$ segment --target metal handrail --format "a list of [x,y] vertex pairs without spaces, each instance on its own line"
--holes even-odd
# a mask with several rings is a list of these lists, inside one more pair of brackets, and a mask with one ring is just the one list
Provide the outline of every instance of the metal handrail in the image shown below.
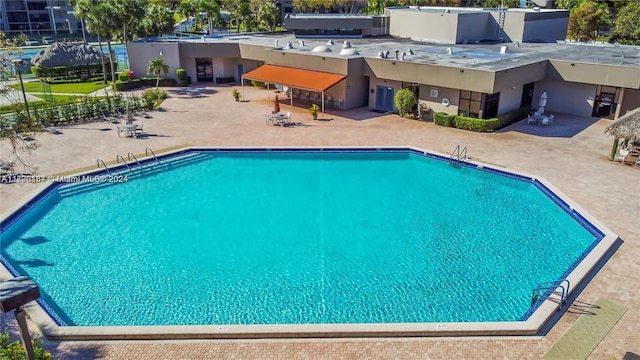
[[130,173],[132,170],[129,165],[125,160],[123,156],[119,154],[117,154],[116,158],[116,162],[119,163],[119,159],[122,159],[123,162],[129,171]]
[[126,155],[128,155],[128,160],[131,160],[132,156],[133,158],[137,164],[139,169],[140,167],[141,169],[141,164],[139,162],[137,158],[133,153],[130,152]]
[[[568,279],[564,278],[553,281],[539,283],[538,286],[539,287],[551,285],[552,286],[559,286],[566,282],[566,289],[567,297],[570,290],[570,283]],[[566,303],[566,296],[564,300]]]
[[560,300],[560,308],[562,308],[562,304],[566,304],[566,299],[567,293],[563,285],[556,285],[558,286],[543,287],[539,287],[533,290],[532,293],[532,306],[537,302],[540,296],[540,290],[554,290],[558,287],[562,289]]
[[101,159],[97,159],[97,167],[100,168],[100,164],[102,164],[107,171],[107,172],[110,176],[110,171],[108,167],[106,166],[105,162]]
[[151,152],[151,153],[157,162],[160,163],[160,161],[157,157],[153,150],[149,148],[146,148],[145,151],[145,156],[149,156],[149,152]]

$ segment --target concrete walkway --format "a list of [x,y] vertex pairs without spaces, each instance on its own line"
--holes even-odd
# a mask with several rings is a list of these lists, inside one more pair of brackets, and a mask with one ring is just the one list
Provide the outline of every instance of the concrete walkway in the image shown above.
[[[266,91],[245,87],[245,102],[234,102],[230,86],[191,87],[189,91],[169,90],[171,97],[163,104],[164,112],[152,112],[152,118],[140,121],[150,136],[138,139],[118,138],[114,125],[102,122],[86,123],[64,128],[60,135],[42,133],[35,137],[40,147],[22,158],[38,169],[38,174],[45,175],[96,165],[96,158],[114,162],[116,154],[143,153],[147,147],[157,151],[182,144],[228,147],[259,146],[413,146],[448,154],[459,144],[467,146],[469,155],[476,160],[544,177],[621,237],[624,243],[573,303],[587,308],[601,298],[627,308],[626,312],[588,357],[592,359],[620,359],[628,351],[640,353],[640,298],[636,295],[640,284],[640,229],[637,224],[640,213],[640,169],[608,161],[613,139],[603,131],[612,121],[577,118],[558,113],[553,126],[544,128],[520,122],[496,133],[482,134],[437,126],[432,123],[403,119],[395,115],[381,115],[365,109],[327,113],[328,121],[313,121],[305,108],[290,108],[286,101],[280,101],[281,111],[293,111],[292,121],[299,124],[291,127],[265,126],[265,115],[271,111]],[[45,342],[46,347],[63,359],[310,359],[437,359],[446,358],[469,359],[541,359],[548,350],[585,312],[568,311],[545,336],[509,338],[419,338],[224,340]],[[0,189],[0,206],[3,216],[37,188],[38,184],[1,184]],[[13,315],[0,316],[1,323],[16,335]],[[7,141],[0,141],[1,160],[10,159],[10,147]]]

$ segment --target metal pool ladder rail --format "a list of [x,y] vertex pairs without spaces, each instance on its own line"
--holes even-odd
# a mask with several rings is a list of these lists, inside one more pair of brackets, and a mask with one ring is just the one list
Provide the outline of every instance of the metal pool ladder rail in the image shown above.
[[141,165],[138,160],[136,156],[132,153],[130,152],[126,155],[128,155],[128,159],[130,162],[132,157],[133,158],[137,164],[138,165],[138,169],[141,169]]
[[106,170],[109,175],[110,175],[110,171],[108,167],[106,166],[105,162],[101,159],[97,159],[97,165],[99,169],[101,164],[102,164],[102,165]]
[[[557,294],[556,289],[559,288],[561,289],[560,298],[559,304],[561,309],[563,304],[566,304],[570,289],[570,283],[568,279],[564,278],[553,281],[540,283],[537,288],[533,290],[532,295],[532,307],[541,297],[545,297],[544,293],[548,290],[552,290],[552,294]],[[565,286],[565,282],[566,284],[566,289]]]
[[159,163],[157,164],[160,164],[160,160],[159,160],[154,152],[151,148],[146,148],[145,151],[145,155],[148,156],[149,156],[149,152],[153,155],[154,159]]
[[122,161],[129,171],[130,172],[132,171],[131,167],[129,165],[125,160],[123,156],[119,154],[118,153],[116,157],[116,161],[118,164],[121,158]]
[[460,145],[457,145],[456,147],[451,154],[450,158],[450,162],[453,163],[454,161],[457,163],[468,160],[467,159],[467,149],[466,145],[465,147],[461,149]]

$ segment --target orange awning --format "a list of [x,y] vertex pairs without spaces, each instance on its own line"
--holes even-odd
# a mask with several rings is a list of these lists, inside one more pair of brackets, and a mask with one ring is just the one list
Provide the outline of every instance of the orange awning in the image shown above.
[[314,71],[271,65],[264,65],[254,70],[243,74],[243,78],[271,84],[276,84],[283,85],[303,90],[315,91],[322,92],[344,79],[346,76],[337,74]]

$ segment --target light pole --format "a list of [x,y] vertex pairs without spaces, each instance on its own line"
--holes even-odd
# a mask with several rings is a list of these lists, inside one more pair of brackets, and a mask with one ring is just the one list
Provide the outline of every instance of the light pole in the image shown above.
[[12,64],[13,63],[17,73],[21,87],[22,92],[26,111],[27,113],[29,123],[31,119],[31,118],[27,99],[23,81],[21,74],[21,70],[20,66],[22,65],[23,61],[20,59],[16,59],[12,60]]
[[[81,27],[82,33],[83,41],[84,43],[88,42],[86,40],[85,28],[84,23],[84,18],[80,18]],[[68,16],[69,15],[74,15],[75,17],[75,13],[72,11],[67,11]]]
[[70,36],[72,36],[73,35],[72,30],[69,19],[67,18],[65,18],[65,20],[67,24]]
[[58,35],[57,30],[57,26],[56,26],[54,10],[59,10],[60,8],[60,6],[47,6],[44,8],[50,10],[51,18],[54,32],[56,36]]

